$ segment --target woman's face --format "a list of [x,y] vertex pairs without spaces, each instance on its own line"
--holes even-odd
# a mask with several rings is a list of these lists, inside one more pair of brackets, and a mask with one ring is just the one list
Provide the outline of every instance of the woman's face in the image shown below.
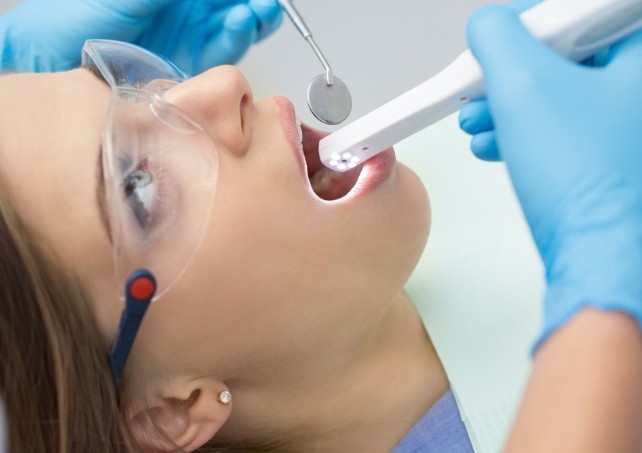
[[[134,347],[134,372],[146,373],[138,364],[162,363],[163,368],[189,370],[192,363],[203,372],[216,372],[223,380],[247,375],[278,378],[293,362],[330,365],[345,358],[344,352],[363,341],[363,334],[376,326],[396,299],[422,251],[430,225],[426,193],[417,177],[407,168],[394,162],[394,153],[389,151],[339,179],[324,178],[316,153],[320,133],[304,127],[302,151],[293,105],[281,97],[255,101],[248,83],[234,67],[219,67],[170,89],[164,97],[198,122],[216,145],[219,156],[219,173],[215,198],[201,245],[179,281],[149,309]],[[32,75],[6,75],[0,78],[0,176],[21,215],[51,249],[82,278],[93,295],[103,335],[112,341],[122,306],[122,282],[115,283],[109,234],[102,225],[97,185],[101,136],[111,90],[85,68],[63,73]],[[314,179],[322,197],[312,191],[310,180]]]

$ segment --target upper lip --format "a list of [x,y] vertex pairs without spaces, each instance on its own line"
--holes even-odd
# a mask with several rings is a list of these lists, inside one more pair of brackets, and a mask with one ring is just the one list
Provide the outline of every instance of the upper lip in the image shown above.
[[307,171],[308,177],[310,177],[323,167],[318,151],[319,144],[320,140],[331,134],[326,132],[315,129],[305,124],[301,124],[301,129],[303,134],[302,143],[302,148],[307,167]]
[[[281,116],[284,130],[301,165],[304,173],[309,183],[310,178],[321,169],[325,168],[321,161],[318,151],[320,140],[329,135],[330,133],[315,129],[305,124],[301,124],[302,140],[300,140],[298,129],[298,124],[295,112],[294,107],[290,101],[284,98],[277,98],[277,102],[280,106],[281,110]],[[332,180],[332,185],[329,190],[317,195],[326,200],[337,200],[348,194],[357,182],[364,164],[362,164],[347,172],[336,174],[337,178]]]
[[285,134],[294,152],[297,159],[301,165],[301,169],[304,170],[306,166],[302,145],[299,137],[298,126],[294,106],[287,98],[281,97],[274,97],[275,101],[279,109],[281,119],[281,123]]

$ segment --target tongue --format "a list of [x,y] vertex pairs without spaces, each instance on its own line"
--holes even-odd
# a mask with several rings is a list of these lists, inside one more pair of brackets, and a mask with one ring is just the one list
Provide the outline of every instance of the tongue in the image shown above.
[[308,175],[314,192],[321,198],[329,201],[341,198],[347,194],[355,185],[359,177],[362,166],[358,166],[351,170],[346,172],[335,172],[325,167],[321,162],[318,153],[318,149],[319,141],[323,138],[330,134],[314,129],[302,123],[302,144],[308,169]]
[[361,168],[359,167],[345,173],[337,172],[324,167],[314,173],[310,178],[312,188],[319,197],[329,201],[341,198],[347,194],[354,186],[358,179]]

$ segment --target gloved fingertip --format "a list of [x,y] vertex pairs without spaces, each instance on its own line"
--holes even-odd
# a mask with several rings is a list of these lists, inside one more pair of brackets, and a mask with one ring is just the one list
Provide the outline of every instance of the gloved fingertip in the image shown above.
[[[248,50],[252,44],[256,40],[257,32],[256,19],[252,13],[249,19],[245,15],[245,21],[242,10],[237,17],[234,15],[226,17],[223,28],[206,44],[200,65],[202,70],[215,66],[223,64],[233,64],[239,61]],[[245,6],[234,8],[232,9],[249,9]],[[239,18],[243,21],[238,22]]]
[[461,129],[467,133],[473,135],[494,129],[494,125],[490,111],[486,100],[479,100],[470,102],[462,107],[459,116],[459,124]]
[[227,14],[225,20],[224,25],[226,29],[241,32],[247,32],[247,31],[257,27],[257,19],[256,17],[248,5],[244,4],[240,4],[230,9]]
[[265,35],[266,36],[271,33],[278,29],[281,25],[283,21],[283,15],[282,11],[279,11],[278,15],[275,20],[272,21],[269,26],[269,31],[270,32]]
[[[508,14],[510,10],[507,6],[495,4],[491,4],[482,7],[473,12],[473,13],[470,17],[466,26],[466,31],[468,35],[472,34],[474,38],[478,34],[485,34],[485,31],[493,28],[499,17],[501,18],[503,15]],[[514,14],[512,11],[510,14]]]
[[492,5],[481,8],[473,15],[467,26],[466,33],[470,50],[478,61],[484,73],[487,93],[489,97],[494,88],[500,89],[507,83],[535,80],[542,77],[547,77],[561,69],[561,64],[571,65],[568,61],[556,53],[541,41],[532,36],[522,23],[518,15],[505,6],[497,5]]
[[492,162],[501,160],[496,140],[496,136],[494,131],[487,131],[473,136],[470,144],[470,148],[473,153],[478,159]]
[[261,40],[273,33],[281,25],[283,17],[283,11],[277,0],[250,0],[249,5],[251,7],[258,19],[259,26],[259,31],[257,41]]
[[475,120],[462,109],[459,115],[459,128],[468,134],[472,135],[475,133],[473,127],[473,121]]
[[276,0],[249,0],[249,6],[259,18],[262,21],[266,21],[271,22],[276,20],[282,13],[282,9]]
[[481,53],[496,40],[501,37],[497,35],[502,35],[501,31],[506,27],[506,23],[511,21],[516,17],[516,13],[505,6],[499,5],[489,5],[481,8],[474,12],[467,23],[466,30],[466,36],[470,47],[474,54]]

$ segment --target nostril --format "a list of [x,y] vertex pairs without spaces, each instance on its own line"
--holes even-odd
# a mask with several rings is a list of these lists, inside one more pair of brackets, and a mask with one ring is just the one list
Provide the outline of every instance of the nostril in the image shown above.
[[253,120],[253,97],[251,89],[247,81],[236,67],[228,66],[220,66],[211,69],[174,87],[165,93],[165,99],[185,112],[198,124],[202,127],[221,149],[225,149],[239,155],[246,151]]
[[246,114],[252,102],[252,98],[249,94],[245,94],[241,97],[239,112],[240,110],[240,121],[242,133],[245,135],[246,119]]

